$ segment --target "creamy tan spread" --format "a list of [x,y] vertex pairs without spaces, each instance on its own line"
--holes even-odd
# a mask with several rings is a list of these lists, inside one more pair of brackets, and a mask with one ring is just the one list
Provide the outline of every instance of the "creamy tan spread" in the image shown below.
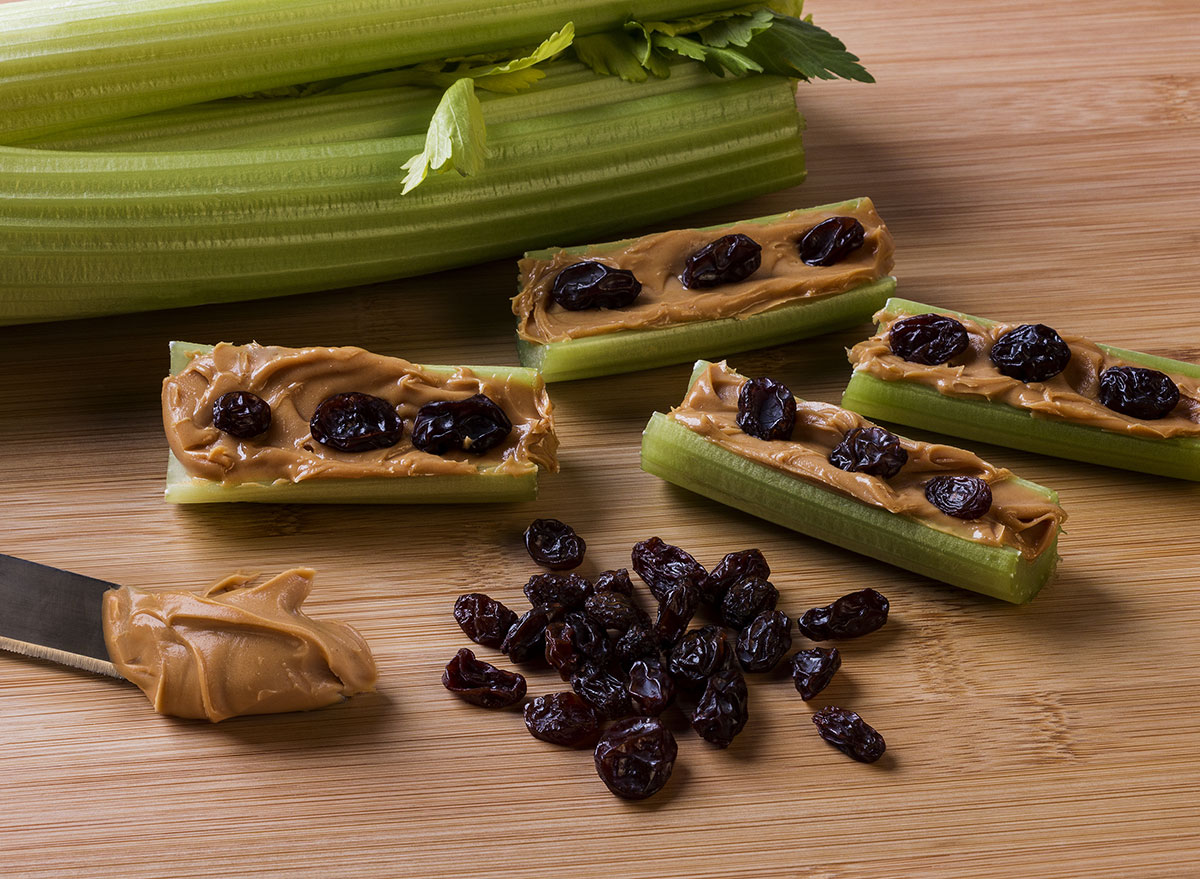
[[990,348],[1003,335],[1019,325],[999,323],[989,326],[952,314],[964,327],[969,337],[969,347],[946,364],[929,366],[907,361],[892,353],[887,336],[894,322],[910,315],[882,310],[874,316],[880,327],[875,335],[849,349],[848,356],[855,369],[885,381],[911,381],[937,389],[941,394],[1002,402],[1030,412],[1034,417],[1061,420],[1144,437],[1200,436],[1200,380],[1171,373],[1180,391],[1180,404],[1166,417],[1159,420],[1141,421],[1105,407],[1097,398],[1100,375],[1111,366],[1138,366],[1110,354],[1088,339],[1065,333],[1059,334],[1071,349],[1071,358],[1065,371],[1044,382],[1025,383],[1000,373],[989,359]]
[[126,586],[105,593],[102,609],[104,633],[109,655],[117,670],[145,693],[158,713],[187,718],[205,718],[214,722],[238,715],[288,712],[324,707],[375,688],[376,666],[367,644],[356,630],[342,622],[313,620],[300,609],[311,589],[314,571],[298,567],[251,587],[252,576],[232,575],[201,592],[145,590]]
[[[557,472],[557,443],[550,401],[540,376],[532,386],[515,380],[487,378],[464,366],[447,373],[352,347],[313,347],[296,349],[253,344],[238,346],[221,343],[208,353],[196,355],[185,370],[164,380],[162,398],[164,427],[171,451],[191,476],[226,482],[296,482],[319,478],[350,478],[492,473],[525,474],[541,466]],[[450,453],[438,456],[415,449],[410,438],[417,409],[430,401],[463,399],[483,393],[504,409],[514,427],[506,442],[483,454]],[[313,440],[309,425],[313,412],[326,398],[345,391],[372,394],[393,403],[405,426],[401,442],[389,448],[354,453],[338,451]],[[214,427],[211,406],[222,394],[237,390],[254,392],[271,406],[272,424],[264,435],[243,441]]]
[[[843,471],[829,462],[828,455],[850,429],[873,425],[855,413],[828,403],[798,401],[796,425],[792,441],[765,441],[744,433],[736,424],[738,394],[745,379],[721,363],[709,365],[690,389],[682,404],[669,413],[670,418],[714,443],[741,456],[836,491],[870,505],[909,517],[940,531],[989,545],[1014,547],[1030,558],[1037,557],[1052,544],[1067,516],[1059,506],[1013,477],[1010,471],[989,464],[966,450],[899,438],[909,460],[896,476],[885,479],[865,473]],[[925,498],[925,485],[931,477],[940,476],[974,476],[987,482],[993,494],[993,505],[984,518],[966,521],[947,516]]]
[[[893,266],[893,237],[877,214],[870,199],[863,198],[852,204],[828,209],[794,211],[771,223],[742,222],[717,230],[685,229],[643,236],[619,248],[594,247],[576,255],[561,251],[549,259],[524,258],[518,264],[520,293],[511,301],[521,340],[545,343],[632,329],[660,328],[696,321],[746,317],[788,304],[836,294],[885,277]],[[643,287],[635,303],[623,308],[569,311],[554,303],[550,295],[555,277],[561,269],[585,259],[632,271]],[[761,267],[746,280],[704,290],[689,290],[678,280],[688,256],[722,235],[744,233],[762,246]],[[812,227],[833,216],[854,216],[865,229],[864,245],[837,264],[826,267],[807,266],[800,259],[796,243]]]

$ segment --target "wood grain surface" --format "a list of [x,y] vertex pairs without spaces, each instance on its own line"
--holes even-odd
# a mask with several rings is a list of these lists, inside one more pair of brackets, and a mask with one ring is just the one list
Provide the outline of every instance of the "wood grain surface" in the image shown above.
[[[425,362],[513,363],[510,261],[374,287],[271,301],[0,330],[0,551],[130,585],[197,588],[237,568],[273,572],[302,563],[320,570],[311,611],[352,621],[374,646],[381,670],[379,692],[321,712],[205,724],[160,718],[132,686],[24,658],[0,656],[0,875],[29,877],[374,876],[453,877],[1192,877],[1200,875],[1200,601],[1200,487],[980,445],[984,457],[1059,490],[1069,516],[1060,575],[1031,606],[1013,607],[922,579],[750,518],[664,484],[638,470],[639,433],[649,414],[680,399],[689,366],[554,386],[564,466],[535,503],[500,507],[363,508],[298,506],[169,508],[161,500],[165,454],[157,407],[169,339],[356,345]],[[798,97],[808,120],[809,182],[800,188],[682,219],[679,224],[712,223],[870,194],[896,235],[902,295],[1004,320],[1035,320],[1128,348],[1200,362],[1200,104],[1200,6],[1192,0],[1057,3],[811,2],[810,11],[863,58],[878,84],[803,84]],[[790,614],[869,584],[891,597],[894,617],[883,631],[845,646],[843,671],[817,703],[852,706],[886,735],[889,754],[876,766],[857,765],[819,740],[789,679],[752,679],[751,723],[729,751],[718,751],[681,729],[679,764],[667,790],[642,805],[612,798],[594,774],[591,756],[532,740],[516,712],[488,712],[457,701],[438,684],[443,663],[466,641],[449,614],[456,595],[479,589],[516,604],[531,567],[518,538],[534,516],[561,516],[589,540],[586,574],[627,563],[631,543],[654,534],[687,547],[709,566],[728,550],[761,546]],[[730,358],[742,372],[778,376],[804,397],[836,401],[849,373],[842,351],[863,329]],[[531,694],[562,688],[551,672],[532,672]]]

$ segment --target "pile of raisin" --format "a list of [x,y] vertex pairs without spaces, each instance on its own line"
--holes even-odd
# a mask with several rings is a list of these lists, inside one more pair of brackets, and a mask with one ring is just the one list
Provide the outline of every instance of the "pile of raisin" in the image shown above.
[[[522,613],[483,593],[464,593],[455,603],[454,616],[465,635],[477,644],[501,651],[515,665],[548,665],[570,688],[526,700],[527,681],[522,673],[500,669],[463,648],[447,666],[442,680],[446,688],[473,704],[493,709],[523,704],[523,718],[531,736],[569,748],[593,748],[596,771],[614,795],[644,800],[668,783],[679,751],[671,723],[661,719],[668,711],[679,711],[702,740],[727,749],[749,721],[747,674],[767,674],[783,664],[793,642],[793,619],[775,607],[781,595],[769,579],[772,570],[757,548],[728,553],[710,572],[686,550],[653,536],[633,546],[630,566],[646,585],[656,607],[649,613],[643,608],[627,568],[606,571],[590,580],[576,573],[538,573],[530,577],[523,590],[531,606]],[[816,641],[860,637],[886,622],[889,602],[869,588],[806,612],[797,624],[801,634]],[[857,759],[882,754],[884,740],[852,712],[842,712],[815,722],[819,733]],[[806,702],[826,687],[842,663],[837,647],[800,650],[789,660],[796,688]],[[575,564],[582,560],[583,539],[559,520],[540,519],[525,534],[532,558],[545,566],[565,544]],[[699,614],[710,621],[694,625]]]

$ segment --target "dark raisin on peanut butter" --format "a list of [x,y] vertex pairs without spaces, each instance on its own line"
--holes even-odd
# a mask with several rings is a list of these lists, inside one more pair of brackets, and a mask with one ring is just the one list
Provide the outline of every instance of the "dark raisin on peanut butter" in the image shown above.
[[1144,420],[1156,420],[1168,416],[1180,402],[1179,388],[1170,377],[1157,370],[1138,367],[1118,366],[1109,368],[1101,374],[1098,395],[1099,401],[1108,408],[1131,417]]
[[744,234],[730,234],[717,239],[689,256],[680,277],[683,286],[689,289],[705,289],[742,281],[751,276],[761,266],[761,246]]
[[631,305],[641,293],[642,285],[631,271],[611,267],[599,262],[583,261],[564,267],[556,276],[551,289],[551,299],[565,309],[575,311],[599,309],[615,309]]
[[953,517],[966,520],[979,519],[990,510],[992,503],[992,492],[985,480],[969,476],[937,476],[926,483],[925,494],[928,501],[944,513]]
[[797,410],[795,397],[786,385],[766,377],[749,379],[740,387],[736,423],[747,434],[763,440],[789,440],[794,430]]
[[362,452],[395,446],[403,436],[403,424],[392,404],[377,396],[355,392],[331,395],[318,406],[310,421],[310,428],[313,439],[325,446],[344,452]]
[[268,403],[256,394],[248,391],[233,391],[221,395],[212,406],[213,424],[218,430],[240,439],[249,439],[264,433],[269,429],[272,419],[271,409]]
[[1060,374],[1066,369],[1071,357],[1071,349],[1055,330],[1043,324],[1023,324],[1004,334],[994,343],[989,354],[989,359],[1002,374],[1023,382],[1043,382]]
[[413,444],[419,450],[438,455],[456,451],[472,454],[482,454],[503,443],[511,433],[512,423],[500,406],[484,394],[476,394],[465,399],[436,401],[425,404],[417,412],[412,434]]
[[893,324],[888,335],[890,347],[893,353],[905,360],[925,365],[942,365],[968,348],[969,338],[965,328],[958,320],[941,315],[929,313],[900,319]]
[[856,218],[845,216],[831,217],[809,229],[799,241],[797,246],[802,262],[811,266],[823,267],[833,265],[843,260],[852,253],[862,247],[865,241],[865,229]]

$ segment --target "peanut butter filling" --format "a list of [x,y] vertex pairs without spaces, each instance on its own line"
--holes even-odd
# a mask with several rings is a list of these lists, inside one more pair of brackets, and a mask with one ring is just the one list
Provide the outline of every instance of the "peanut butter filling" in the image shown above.
[[[844,471],[829,462],[829,455],[850,429],[873,425],[853,412],[828,403],[797,401],[796,427],[791,441],[765,441],[744,433],[736,424],[739,391],[745,379],[722,362],[708,366],[689,390],[681,405],[670,412],[669,418],[731,452],[881,509],[911,518],[945,533],[988,545],[1012,547],[1034,559],[1052,545],[1066,516],[1062,508],[1014,477],[1010,471],[991,465],[964,449],[899,438],[909,459],[897,475],[886,479],[865,473]],[[925,498],[925,484],[934,476],[974,476],[987,482],[994,496],[990,511],[981,519],[965,521],[946,515]]]
[[109,655],[119,672],[143,691],[158,713],[187,718],[204,718],[216,722],[233,716],[307,710],[332,705],[354,694],[374,690],[377,672],[369,647],[355,629],[341,622],[313,620],[300,609],[312,588],[312,569],[292,569],[256,586],[247,586],[252,577],[233,574],[200,593],[181,591],[149,591],[126,586],[104,595],[102,609],[104,633]]
[[[237,346],[222,343],[210,353],[197,355],[185,370],[164,380],[162,396],[164,426],[171,451],[190,475],[221,482],[298,482],[311,479],[420,476],[481,473],[526,474],[541,466],[557,472],[557,441],[552,418],[552,406],[540,377],[531,385],[514,378],[489,378],[465,367],[442,371],[350,347],[296,349],[253,344]],[[501,407],[514,426],[506,442],[482,454],[452,453],[439,456],[415,449],[410,438],[416,411],[426,402],[464,399],[482,392]],[[404,435],[395,446],[364,452],[343,452],[318,443],[311,435],[310,420],[319,404],[332,395],[352,391],[376,396],[393,403],[404,424]],[[272,421],[268,432],[244,441],[213,427],[212,404],[224,393],[241,390],[255,393],[271,405]]]
[[1004,334],[1016,328],[1017,324],[986,325],[957,315],[949,315],[963,325],[970,341],[967,349],[946,364],[929,366],[904,360],[891,352],[888,335],[894,322],[910,315],[882,310],[874,316],[879,328],[875,335],[849,349],[848,356],[855,369],[885,381],[909,381],[931,387],[945,395],[1000,402],[1030,412],[1034,417],[1065,421],[1141,437],[1159,438],[1200,436],[1200,380],[1175,374],[1169,374],[1180,390],[1180,402],[1170,414],[1159,420],[1139,420],[1105,407],[1097,398],[1101,373],[1112,366],[1138,366],[1111,354],[1085,338],[1059,332],[1071,351],[1071,358],[1064,372],[1043,382],[1022,382],[1001,373],[988,358],[993,344]]
[[[685,229],[643,236],[615,249],[597,245],[580,254],[556,253],[552,259],[525,258],[518,262],[520,293],[511,301],[520,339],[541,344],[626,330],[662,328],[690,322],[751,316],[786,304],[838,294],[885,277],[893,267],[893,239],[867,197],[853,203],[819,210],[794,211],[770,223],[743,222],[718,230]],[[567,266],[586,260],[632,271],[643,287],[635,303],[621,309],[567,310],[553,302],[550,294],[557,273]],[[688,256],[725,234],[745,234],[762,246],[761,265],[748,279],[705,290],[689,290],[678,280]],[[864,245],[831,267],[808,266],[800,260],[796,242],[816,224],[835,216],[853,216],[865,227]]]

